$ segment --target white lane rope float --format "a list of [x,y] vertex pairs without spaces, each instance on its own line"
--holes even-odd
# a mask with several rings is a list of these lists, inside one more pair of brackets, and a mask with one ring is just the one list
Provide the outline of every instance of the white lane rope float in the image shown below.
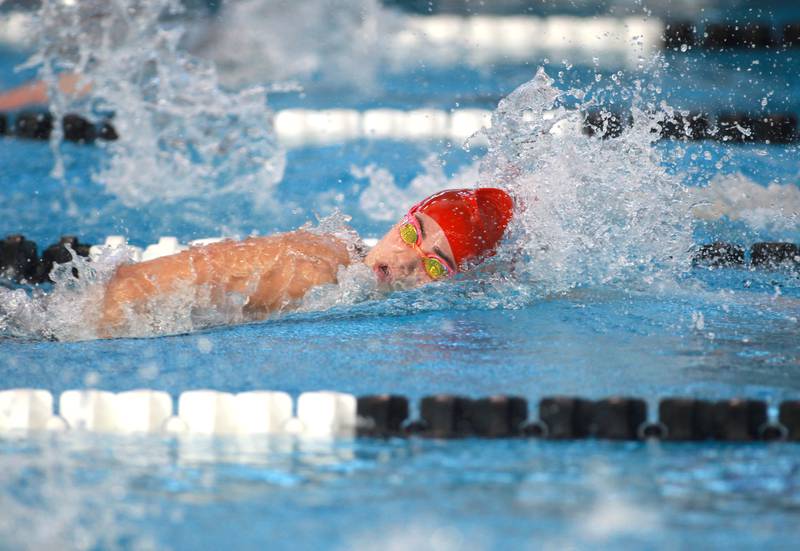
[[[466,63],[477,66],[509,61],[516,62],[530,61],[544,54],[570,53],[597,56],[611,54],[615,61],[623,60],[633,64],[639,64],[642,56],[661,48],[684,53],[695,49],[718,50],[794,48],[800,46],[800,22],[788,21],[778,24],[768,21],[727,22],[679,20],[663,20],[657,17],[630,16],[626,17],[554,15],[550,16],[473,14],[469,15],[446,14],[426,15],[401,14],[396,25],[386,38],[385,44],[390,60],[420,59],[441,64]],[[0,17],[0,43],[14,47],[28,47],[37,28],[35,14],[25,11],[7,11]]]
[[742,399],[705,400],[694,398],[662,398],[658,403],[657,414],[649,415],[647,401],[641,398],[613,397],[595,400],[566,396],[542,397],[538,403],[538,418],[530,420],[528,401],[523,397],[502,395],[480,398],[441,394],[423,397],[419,403],[419,419],[410,421],[409,400],[404,396],[383,394],[362,396],[330,391],[303,392],[294,400],[286,392],[263,390],[235,393],[206,390],[188,390],[178,396],[176,409],[171,395],[163,391],[147,389],[113,392],[95,389],[66,390],[59,395],[57,413],[55,397],[48,390],[21,388],[0,391],[0,438],[52,431],[70,431],[112,434],[138,434],[228,436],[286,435],[320,439],[378,436],[452,438],[467,437],[490,438],[532,437],[555,439],[576,439],[595,438],[609,440],[743,441],[776,440],[800,441],[800,400],[786,400],[772,407],[764,400]]
[[[292,148],[337,144],[355,140],[386,140],[416,142],[428,140],[448,140],[456,143],[479,147],[487,145],[486,137],[479,131],[492,125],[492,110],[468,108],[447,110],[428,108],[407,110],[393,109],[370,109],[362,111],[341,108],[315,109],[290,108],[277,111],[273,117],[274,132],[283,147]],[[661,139],[712,140],[733,143],[791,144],[800,140],[797,116],[791,113],[720,113],[716,115],[680,111],[659,123]],[[550,134],[581,133],[602,138],[619,137],[632,122],[630,114],[599,108],[585,112],[573,111],[554,123],[549,130]],[[54,124],[51,114],[43,112],[26,111],[10,116],[0,113],[0,134],[35,140],[49,140]],[[111,121],[92,122],[76,114],[68,114],[62,121],[65,140],[80,143],[92,143],[119,139]],[[553,110],[542,114],[544,121],[557,115]]]
[[[387,55],[396,60],[425,58],[443,64],[462,62],[474,65],[483,65],[503,61],[525,61],[547,52],[583,52],[594,56],[600,53],[620,54],[632,62],[637,62],[642,53],[662,47],[664,43],[665,25],[659,18],[592,16],[594,17],[510,15],[506,16],[488,15],[443,15],[423,16],[406,14],[397,19],[399,25],[389,32],[385,42]],[[0,43],[20,47],[28,46],[37,27],[37,17],[29,12],[16,11],[4,14],[0,21]]]

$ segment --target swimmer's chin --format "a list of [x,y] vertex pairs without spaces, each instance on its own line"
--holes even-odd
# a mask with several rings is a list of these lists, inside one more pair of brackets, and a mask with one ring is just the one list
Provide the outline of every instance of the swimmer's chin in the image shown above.
[[381,279],[377,278],[376,281],[378,291],[385,293],[414,290],[424,285],[424,283],[416,280],[393,280]]

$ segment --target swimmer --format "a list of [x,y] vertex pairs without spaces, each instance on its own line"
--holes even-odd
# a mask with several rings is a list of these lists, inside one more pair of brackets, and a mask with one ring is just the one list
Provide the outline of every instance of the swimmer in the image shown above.
[[[29,107],[46,105],[49,100],[47,86],[43,81],[34,81],[4,92],[0,92],[0,111],[13,111]],[[91,90],[91,85],[85,82],[81,82],[81,78],[74,74],[64,74],[59,77],[58,85],[61,92],[69,96],[84,96]]]
[[412,207],[363,258],[352,259],[345,242],[337,237],[301,230],[264,237],[253,237],[240,241],[229,240],[192,248],[177,254],[139,263],[119,266],[105,288],[99,330],[100,336],[111,337],[130,334],[130,324],[136,319],[172,305],[186,304],[223,310],[234,302],[240,306],[244,320],[260,320],[270,314],[296,308],[305,294],[315,286],[337,283],[337,270],[357,261],[365,263],[374,273],[380,289],[412,288],[431,282],[448,278],[475,265],[493,254],[512,216],[513,201],[505,191],[494,188],[448,190],[436,193]]

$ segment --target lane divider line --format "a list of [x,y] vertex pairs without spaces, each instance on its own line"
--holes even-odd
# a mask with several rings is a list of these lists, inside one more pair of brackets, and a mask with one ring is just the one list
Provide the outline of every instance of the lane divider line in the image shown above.
[[[276,112],[274,119],[274,129],[281,144],[289,148],[336,144],[356,140],[386,140],[405,141],[448,140],[461,144],[468,140],[472,146],[484,146],[488,144],[480,129],[491,127],[492,114],[490,110],[466,108],[447,111],[439,109],[371,109],[363,111],[334,108],[317,110],[305,109],[286,109]],[[659,128],[655,129],[661,139],[708,140],[735,143],[791,144],[800,140],[797,116],[791,113],[741,113],[725,112],[712,115],[696,112],[677,112],[674,116],[659,123]],[[632,124],[630,113],[596,109],[561,120],[550,129],[550,134],[559,135],[569,130],[603,138],[617,138]],[[51,136],[52,121],[46,125],[28,126],[22,132],[17,121],[5,130],[4,122],[8,117],[0,113],[0,133],[25,139],[46,140]],[[118,139],[115,130],[112,138],[97,133],[95,125],[75,115],[68,115],[83,121],[79,129],[65,134],[65,139],[79,143],[91,144],[96,138]],[[22,113],[16,116],[32,120],[49,114]],[[114,129],[109,122],[104,122],[105,128]]]
[[[663,48],[685,52],[692,48],[716,50],[785,48],[800,47],[800,23],[791,21],[776,24],[766,21],[731,22],[725,21],[696,22],[689,20],[662,20],[657,17],[572,16],[568,15],[537,16],[533,15],[450,14],[420,15],[407,13],[395,19],[401,23],[386,35],[386,50],[389,58],[398,60],[423,58],[431,62],[482,65],[499,62],[523,62],[553,52],[624,55],[626,60],[633,62],[643,53]],[[26,45],[36,28],[34,15],[16,10],[5,15],[0,21],[0,42],[15,45]]]
[[542,438],[556,440],[593,439],[627,441],[645,440],[690,441],[800,441],[800,400],[784,400],[772,413],[766,401],[740,398],[719,400],[673,397],[660,399],[655,419],[648,414],[647,400],[630,397],[612,397],[596,400],[567,396],[543,397],[538,404],[538,417],[529,419],[528,401],[523,397],[502,395],[479,398],[442,394],[423,397],[419,403],[419,419],[409,420],[409,399],[398,395],[372,395],[357,397],[347,393],[319,391],[301,393],[295,402],[286,392],[252,391],[236,394],[211,390],[190,390],[179,394],[177,412],[173,414],[173,397],[162,391],[143,389],[116,393],[94,389],[70,390],[61,393],[58,412],[53,411],[54,397],[46,390],[25,388],[0,391],[0,435],[22,435],[55,430],[117,434],[162,434],[215,436],[290,435],[314,439],[365,437],[482,438]]

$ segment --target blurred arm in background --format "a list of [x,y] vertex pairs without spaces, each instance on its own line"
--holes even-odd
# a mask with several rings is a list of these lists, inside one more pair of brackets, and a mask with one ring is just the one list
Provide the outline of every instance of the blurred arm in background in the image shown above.
[[[21,86],[0,94],[0,111],[12,111],[35,105],[43,105],[47,104],[49,99],[46,84],[41,81],[36,81]],[[59,77],[59,87],[62,93],[70,95],[82,95],[87,93],[91,88],[91,84],[87,83],[80,83],[80,75],[70,74],[64,74]]]

